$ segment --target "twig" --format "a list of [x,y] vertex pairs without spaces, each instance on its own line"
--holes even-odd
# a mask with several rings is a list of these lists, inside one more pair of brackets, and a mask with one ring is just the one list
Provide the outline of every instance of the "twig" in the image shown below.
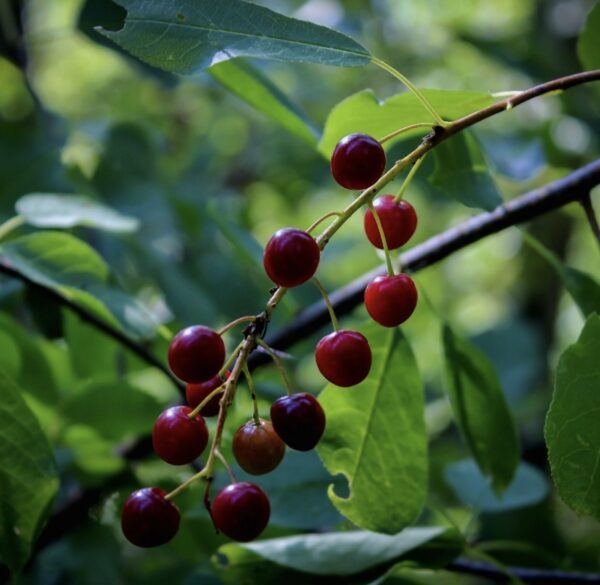
[[590,192],[588,192],[580,198],[580,202],[586,214],[587,220],[599,246],[600,246],[600,227],[596,216],[594,210],[591,198]]

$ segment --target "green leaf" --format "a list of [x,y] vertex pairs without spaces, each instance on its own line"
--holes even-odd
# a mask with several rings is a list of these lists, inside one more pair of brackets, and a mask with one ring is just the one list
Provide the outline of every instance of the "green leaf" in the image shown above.
[[435,170],[429,179],[430,183],[444,194],[469,207],[491,210],[502,204],[502,199],[491,175],[488,171],[488,167],[480,147],[473,135],[467,132],[463,132],[443,142],[434,150],[435,164]]
[[526,463],[520,463],[512,481],[501,495],[497,495],[492,488],[488,479],[481,472],[472,459],[466,459],[448,465],[444,472],[445,479],[452,489],[456,497],[463,503],[485,512],[498,512],[531,506],[540,502],[548,495],[549,489],[548,483],[544,474],[534,467]]
[[[319,146],[319,150],[326,158],[330,157],[335,146],[340,139],[348,134],[356,132],[364,132],[378,139],[398,129],[412,124],[430,121],[430,116],[413,94],[409,92],[393,96],[383,101],[379,101],[372,90],[364,90],[352,95],[336,105],[329,114]],[[437,90],[422,90],[422,92],[444,119],[449,120],[456,119],[493,103],[493,99],[489,94],[473,92]],[[401,134],[401,138],[417,134],[427,134],[427,127]]]
[[558,363],[554,393],[545,423],[545,437],[552,476],[559,495],[576,512],[591,515],[600,521],[600,426],[597,421],[600,407],[600,316],[594,313],[588,319],[578,340],[563,353]]
[[[397,535],[392,536],[363,531],[354,531],[293,536],[266,540],[239,545],[277,564],[310,574],[323,575],[351,575],[359,573],[378,565],[397,559],[409,551],[419,547],[444,533],[447,529],[440,527],[406,528]],[[219,550],[227,549],[226,545]]]
[[0,245],[0,262],[24,275],[28,280],[59,293],[60,295],[85,308],[110,324],[125,331],[135,339],[146,339],[153,336],[156,328],[154,320],[147,310],[135,299],[108,284],[109,269],[100,256],[87,244],[75,237],[65,233],[48,231],[33,234],[15,239]]
[[250,57],[283,61],[307,62],[339,66],[358,66],[370,63],[370,55],[362,46],[346,36],[321,26],[287,17],[263,7],[240,0],[149,0],[141,3],[136,0],[118,0],[118,4],[129,10],[123,29],[119,31],[99,30],[106,36],[138,58],[156,67],[178,73],[193,73],[234,57]]
[[62,410],[63,415],[75,423],[91,427],[104,438],[114,441],[124,440],[148,432],[161,410],[161,406],[156,399],[132,385],[121,381],[117,383],[100,383],[87,386],[83,391],[72,396],[64,403]]
[[33,545],[43,526],[59,484],[52,450],[37,420],[21,396],[22,390],[2,372],[0,372],[1,399],[0,405],[0,485],[0,559],[13,571],[19,571],[28,559]]
[[427,440],[425,427],[423,390],[415,360],[409,345],[399,329],[385,329],[373,324],[363,332],[369,341],[373,355],[371,373],[366,381],[348,391],[329,384],[319,398],[327,417],[326,431],[317,449],[328,471],[333,474],[343,473],[349,483],[349,497],[340,497],[331,484],[328,491],[329,497],[339,511],[360,528],[394,535],[415,520],[423,505],[427,488]]
[[226,88],[258,111],[262,113],[282,127],[314,147],[317,141],[318,131],[302,110],[294,103],[259,70],[244,60],[237,59],[222,62],[210,68],[207,72]]
[[597,34],[600,29],[600,3],[596,2],[589,14],[582,30],[579,36],[577,47],[579,58],[585,69],[591,70],[600,68],[600,36]]
[[485,475],[490,477],[493,488],[498,492],[508,487],[513,479],[519,460],[519,448],[515,425],[507,405],[496,372],[486,356],[469,342],[455,334],[446,323],[443,329],[443,340],[445,355],[449,397],[457,424],[464,439],[480,469]]
[[582,271],[564,265],[560,258],[540,242],[537,238],[526,232],[522,231],[525,242],[530,245],[533,249],[553,267],[563,282],[566,288],[579,308],[585,318],[595,312],[600,314],[600,284],[590,275]]
[[126,216],[106,206],[87,197],[78,195],[47,194],[33,193],[20,198],[16,204],[16,210],[28,223],[37,227],[52,228],[69,228],[77,226],[83,226],[95,228],[111,232],[132,232],[138,229],[139,223],[136,218]]

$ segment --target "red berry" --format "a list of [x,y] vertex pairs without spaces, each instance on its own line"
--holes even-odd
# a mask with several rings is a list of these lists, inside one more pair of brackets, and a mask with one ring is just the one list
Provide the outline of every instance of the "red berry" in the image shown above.
[[411,278],[405,274],[390,276],[378,276],[366,287],[364,299],[367,311],[373,320],[386,327],[393,327],[399,325],[408,319],[414,311],[417,301],[417,290]]
[[220,335],[215,331],[203,325],[195,325],[183,329],[173,338],[168,351],[168,359],[169,365],[174,374],[182,380],[189,383],[195,383],[204,382],[217,375],[225,360],[225,345]]
[[[374,207],[377,212],[381,222],[385,236],[388,249],[393,250],[398,248],[405,244],[415,232],[417,224],[417,215],[412,205],[404,200],[395,203],[395,195],[385,195],[374,201]],[[383,243],[372,211],[368,209],[364,218],[364,229],[368,239],[376,248],[383,249]]]
[[255,475],[260,475],[268,473],[277,467],[284,457],[285,451],[285,444],[274,430],[271,422],[260,419],[260,426],[255,421],[251,420],[238,429],[234,437],[232,446],[234,456],[240,467],[248,473]]
[[192,419],[187,416],[193,410],[187,406],[175,406],[163,411],[155,422],[152,433],[152,439],[154,450],[161,459],[173,465],[181,465],[191,463],[202,453],[208,442],[208,432],[203,418],[199,416]]
[[[205,382],[186,384],[186,399],[188,404],[192,409],[199,405],[206,397],[224,383],[229,376],[229,372],[227,372],[226,377],[216,376]],[[216,416],[219,412],[222,392],[220,392],[208,401],[209,402],[201,409],[200,414],[204,417]]]
[[267,525],[270,517],[270,506],[268,498],[261,488],[250,482],[240,482],[229,485],[218,493],[211,507],[211,514],[216,528],[231,539],[241,542],[247,542],[257,538]]
[[296,393],[278,399],[273,403],[270,410],[272,423],[276,432],[289,447],[301,451],[307,451],[314,448],[319,441],[324,431],[326,421],[324,411],[315,397],[307,393]]
[[158,487],[140,489],[132,493],[126,501],[122,511],[121,524],[123,533],[130,542],[137,546],[147,548],[163,545],[171,540],[177,532],[180,524],[180,514],[178,508],[171,502],[165,499],[166,492]]
[[297,286],[309,280],[316,272],[320,258],[320,250],[315,240],[306,232],[293,228],[286,228],[278,230],[271,238],[264,251],[263,262],[266,273],[273,282],[279,286],[289,288]]
[[363,381],[368,375],[371,367],[372,357],[370,346],[366,338],[359,332],[347,330],[341,330],[330,334],[322,338],[316,346],[315,358],[318,367],[323,376],[332,383],[342,387],[353,386]]
[[334,178],[339,184],[348,189],[359,190],[369,187],[375,183],[383,174],[386,162],[386,155],[380,143],[369,135],[357,133],[348,135],[340,140],[335,148],[330,161],[331,170]]

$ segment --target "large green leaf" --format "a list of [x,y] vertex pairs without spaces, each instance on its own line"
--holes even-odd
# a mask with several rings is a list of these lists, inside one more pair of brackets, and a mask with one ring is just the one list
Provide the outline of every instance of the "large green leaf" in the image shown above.
[[0,558],[12,571],[18,571],[27,561],[33,544],[43,526],[59,484],[53,454],[49,444],[37,420],[21,396],[22,390],[2,372],[0,372],[0,459],[2,463],[0,470]]
[[479,467],[484,474],[490,477],[493,488],[498,492],[504,489],[512,482],[519,460],[519,447],[515,426],[503,394],[497,374],[486,356],[470,343],[453,332],[449,325],[445,324],[443,330],[443,341],[445,354],[449,397],[457,424],[466,443]]
[[488,512],[498,512],[530,506],[539,503],[548,495],[549,489],[548,482],[544,474],[533,466],[522,462],[518,467],[512,482],[501,495],[496,494],[490,485],[489,479],[484,476],[472,459],[465,459],[460,461],[449,464],[444,471],[444,475],[447,482],[452,488],[458,500],[477,509]]
[[434,150],[435,164],[435,169],[429,180],[433,186],[446,195],[469,207],[480,208],[491,211],[503,202],[489,170],[480,146],[470,132],[463,132],[443,142]]
[[140,59],[156,67],[178,73],[192,73],[229,59],[242,56],[283,61],[308,62],[339,66],[358,66],[370,63],[370,55],[363,47],[348,37],[324,27],[290,18],[255,4],[238,0],[151,0],[143,2],[135,0],[118,0],[118,4],[126,8],[128,12],[123,29],[119,31],[100,30],[100,32]]
[[588,16],[585,24],[580,34],[577,47],[580,60],[586,70],[600,69],[600,36],[598,32],[600,29],[600,2],[596,2]]
[[[360,573],[370,568],[393,560],[443,534],[447,529],[439,527],[426,527],[422,528],[408,528],[393,536],[364,531],[356,531],[292,536],[249,543],[241,546],[275,563],[307,573],[321,575],[351,575]],[[227,545],[220,550],[226,549]]]
[[[345,135],[356,132],[363,132],[380,139],[384,136],[400,128],[417,123],[430,121],[430,116],[413,94],[408,92],[393,96],[383,101],[379,101],[372,90],[364,90],[352,95],[336,105],[329,114],[319,146],[319,150],[325,157],[329,158],[337,142]],[[492,104],[493,99],[489,94],[474,92],[439,90],[423,90],[422,92],[444,119],[452,120]],[[425,134],[428,130],[422,128],[402,135],[402,138],[418,133]]]
[[0,245],[0,263],[17,271],[32,281],[42,286],[53,290],[62,296],[83,307],[114,326],[124,330],[133,337],[140,339],[153,337],[156,327],[154,320],[145,308],[133,298],[108,284],[109,270],[102,258],[88,245],[74,236],[59,232],[39,232],[34,234],[21,237]]
[[427,488],[427,440],[424,422],[424,407],[423,390],[414,356],[407,341],[399,329],[385,329],[373,324],[363,332],[369,340],[373,354],[373,363],[368,380],[346,391],[330,384],[320,395],[320,401],[326,413],[327,423],[325,434],[318,447],[318,452],[330,474],[344,474],[349,482],[349,497],[341,497],[331,485],[328,490],[329,496],[338,510],[360,528],[394,535],[415,520],[423,505]]
[[545,436],[552,476],[559,495],[570,507],[579,513],[591,515],[600,520],[600,426],[597,421],[600,410],[600,316],[594,313],[588,319],[578,340],[563,353],[558,364],[554,393],[545,423]]
[[258,69],[244,60],[237,59],[222,62],[210,68],[208,73],[231,92],[235,94],[254,108],[287,130],[305,141],[312,146],[316,146],[318,131],[300,108],[294,103]]
[[112,232],[131,232],[136,230],[139,224],[138,220],[132,217],[126,216],[102,204],[87,197],[78,195],[32,193],[21,198],[16,202],[16,210],[28,223],[37,227],[54,228],[69,228],[77,226],[91,227]]
[[545,246],[536,238],[530,234],[523,231],[522,233],[526,242],[546,260],[555,270],[563,282],[565,287],[570,294],[585,318],[595,312],[600,314],[600,284],[590,275],[584,272],[565,265],[563,263],[557,255]]

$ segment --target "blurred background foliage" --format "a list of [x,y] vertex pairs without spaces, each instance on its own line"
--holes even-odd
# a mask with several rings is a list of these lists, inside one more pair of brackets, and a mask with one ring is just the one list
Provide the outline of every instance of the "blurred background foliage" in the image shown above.
[[[309,133],[302,139],[263,117],[205,73],[183,78],[152,70],[128,58],[94,35],[90,27],[115,12],[108,3],[78,0],[28,0],[25,4],[25,63],[0,57],[0,215],[11,218],[16,200],[29,192],[82,193],[141,220],[139,232],[127,236],[73,227],[107,262],[117,283],[149,309],[155,320],[173,330],[198,321],[217,328],[240,315],[260,311],[270,287],[261,267],[262,247],[277,228],[289,225],[306,228],[320,214],[345,205],[352,195],[337,188]],[[28,402],[54,446],[62,481],[57,506],[82,487],[104,486],[108,477],[121,477],[82,527],[41,551],[18,582],[27,583],[186,583],[216,583],[231,577],[212,571],[210,557],[225,540],[214,535],[196,489],[184,495],[180,505],[188,517],[174,542],[150,554],[126,545],[115,520],[124,497],[139,483],[174,487],[186,474],[152,458],[130,466],[119,457],[118,446],[148,432],[159,410],[179,396],[167,378],[67,311],[30,292],[6,276],[0,280],[0,364],[20,382]],[[448,523],[436,509],[482,540],[498,543],[487,551],[504,562],[600,571],[599,525],[568,510],[542,483],[542,496],[523,508],[475,513],[452,492],[452,485],[470,485],[474,479],[463,466],[447,480],[449,465],[467,454],[453,426],[445,399],[439,313],[474,340],[496,366],[520,430],[524,460],[543,471],[547,470],[542,428],[558,356],[578,335],[584,320],[550,264],[526,244],[519,228],[510,228],[418,274],[415,281],[424,293],[414,316],[403,328],[414,350],[427,389],[431,463],[430,504],[423,521]],[[576,52],[576,37],[593,3],[587,0],[472,0],[411,2],[407,0],[272,0],[259,2],[278,11],[341,30],[402,71],[420,87],[498,92],[521,89],[581,69]],[[545,97],[479,125],[475,131],[505,200],[558,177],[598,156],[600,111],[599,87],[583,87],[559,96]],[[325,496],[330,479],[315,455],[288,453],[285,465],[261,483],[272,497],[274,514],[267,536],[346,526]],[[351,94],[370,87],[381,100],[404,90],[377,68],[349,69],[260,62],[256,66],[306,113],[318,135],[332,107]],[[580,207],[573,205],[533,222],[526,228],[569,265],[600,278],[597,249]],[[358,215],[330,243],[319,270],[324,285],[332,291],[382,262],[365,240]],[[471,216],[474,211],[442,197],[418,177],[407,196],[420,214],[414,245]],[[319,333],[294,347],[289,365],[298,388],[317,392],[324,385],[311,356]],[[291,291],[274,319],[273,330],[290,321],[298,310],[319,297],[309,286]],[[264,412],[283,388],[271,367],[256,372]],[[239,392],[224,441],[252,413],[249,397]],[[361,323],[366,314],[361,307],[346,322]],[[163,338],[151,346],[162,358],[166,346]]]

